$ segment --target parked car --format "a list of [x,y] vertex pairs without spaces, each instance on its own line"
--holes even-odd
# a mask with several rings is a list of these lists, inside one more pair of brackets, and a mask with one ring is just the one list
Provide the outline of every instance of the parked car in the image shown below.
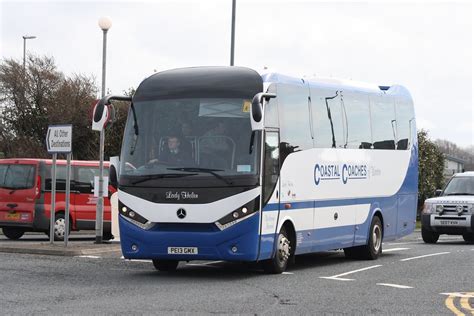
[[[10,239],[20,239],[25,232],[44,232],[49,234],[51,203],[51,189],[52,179],[51,174],[52,160],[36,159],[0,159],[0,225],[4,235]],[[70,231],[95,230],[96,206],[97,199],[94,195],[94,177],[99,175],[99,161],[76,161],[72,160],[71,165],[70,220]],[[54,235],[56,240],[63,240],[65,231],[65,206],[66,160],[57,160],[56,198]],[[104,239],[111,239],[111,212],[109,198],[104,196]],[[109,163],[104,163],[104,176],[108,175]],[[109,197],[115,190],[109,186]]]
[[434,198],[427,199],[424,205],[421,219],[422,225],[422,237],[425,243],[436,243],[440,234],[458,235],[462,235],[465,241],[469,243],[474,243],[474,172],[466,172],[453,175],[443,190],[437,190]]

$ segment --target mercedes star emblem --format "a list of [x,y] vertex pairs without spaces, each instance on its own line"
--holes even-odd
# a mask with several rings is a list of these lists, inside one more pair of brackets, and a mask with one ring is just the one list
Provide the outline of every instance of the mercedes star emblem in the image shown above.
[[181,219],[184,219],[186,217],[186,213],[185,209],[181,208],[177,210],[177,217]]

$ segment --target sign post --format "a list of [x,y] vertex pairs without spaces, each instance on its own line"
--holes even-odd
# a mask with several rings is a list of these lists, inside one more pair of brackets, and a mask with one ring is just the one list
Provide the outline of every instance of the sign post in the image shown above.
[[66,185],[65,233],[64,238],[65,246],[67,246],[69,231],[70,189],[71,160],[72,146],[72,127],[71,123],[66,125],[49,125],[46,137],[47,152],[53,154],[52,177],[52,193],[50,215],[50,243],[54,244],[55,218],[56,190],[56,172],[57,154],[60,153],[67,154]]

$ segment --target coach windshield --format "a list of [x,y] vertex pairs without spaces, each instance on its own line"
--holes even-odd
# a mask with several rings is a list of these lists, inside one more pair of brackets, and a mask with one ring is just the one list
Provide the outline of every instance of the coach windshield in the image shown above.
[[251,137],[252,132],[249,118],[250,100],[238,98],[214,98],[209,98],[159,99],[138,101],[131,106],[125,130],[121,159],[121,179],[126,179],[126,185],[155,186],[159,184],[156,180],[163,179],[170,181],[176,180],[182,182],[199,179],[212,179],[211,184],[232,185],[234,179],[244,177],[251,178],[255,181],[258,169],[257,156],[258,150],[252,148],[259,137]]

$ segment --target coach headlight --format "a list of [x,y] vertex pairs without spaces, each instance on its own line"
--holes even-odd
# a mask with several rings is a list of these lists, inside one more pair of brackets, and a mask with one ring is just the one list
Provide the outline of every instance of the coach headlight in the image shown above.
[[430,214],[434,213],[435,209],[435,208],[434,204],[429,202],[425,202],[423,208],[423,214]]
[[253,200],[238,208],[231,212],[227,215],[218,220],[215,224],[220,230],[226,229],[248,218],[253,215],[258,211],[259,207],[259,198]]
[[135,211],[124,205],[123,203],[119,202],[119,214],[125,219],[135,225],[147,230],[153,227],[155,224],[149,221]]

